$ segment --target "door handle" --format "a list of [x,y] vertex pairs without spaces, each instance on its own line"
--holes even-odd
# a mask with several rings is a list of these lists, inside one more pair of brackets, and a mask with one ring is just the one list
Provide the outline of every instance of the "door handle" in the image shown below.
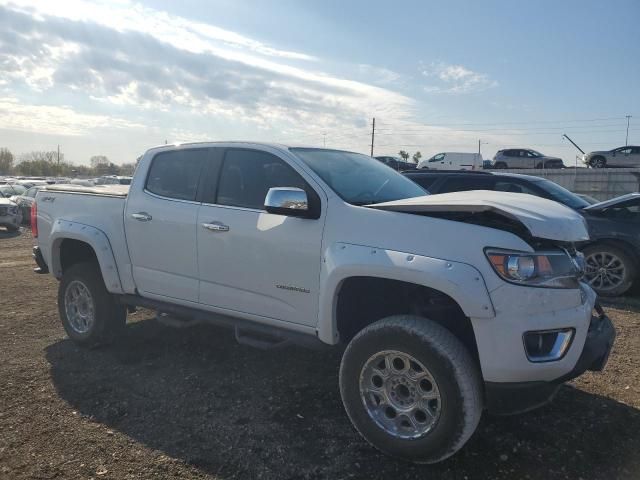
[[136,220],[143,222],[147,222],[152,220],[152,216],[149,214],[145,212],[137,212],[139,213],[135,213],[131,214],[131,217]]
[[203,222],[202,227],[210,231],[219,232],[225,232],[229,231],[229,226],[225,225],[220,222],[214,221],[215,222],[208,223],[204,223]]

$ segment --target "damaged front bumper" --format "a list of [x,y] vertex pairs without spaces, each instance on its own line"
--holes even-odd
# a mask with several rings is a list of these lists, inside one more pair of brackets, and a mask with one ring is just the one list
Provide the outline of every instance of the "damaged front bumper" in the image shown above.
[[597,303],[595,307],[597,314],[592,316],[587,335],[581,355],[571,371],[551,381],[515,382],[485,382],[485,401],[487,410],[492,414],[506,415],[519,413],[534,409],[549,402],[563,383],[581,375],[586,371],[602,371],[607,363],[616,335],[615,329],[611,321]]

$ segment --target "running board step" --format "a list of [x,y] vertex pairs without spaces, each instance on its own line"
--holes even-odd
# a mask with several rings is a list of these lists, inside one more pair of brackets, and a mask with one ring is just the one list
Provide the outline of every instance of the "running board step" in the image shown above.
[[177,328],[186,328],[191,327],[202,322],[196,319],[176,316],[168,313],[162,312],[157,312],[156,319],[158,322],[166,326]]
[[291,343],[290,339],[274,335],[266,332],[261,329],[246,328],[235,326],[235,338],[238,343],[249,346],[265,350],[281,348]]

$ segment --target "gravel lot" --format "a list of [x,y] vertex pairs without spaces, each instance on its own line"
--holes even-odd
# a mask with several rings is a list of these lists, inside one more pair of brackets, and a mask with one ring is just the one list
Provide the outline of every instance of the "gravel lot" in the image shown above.
[[65,338],[56,310],[57,282],[51,277],[32,274],[30,233],[27,229],[15,238],[0,232],[0,478],[69,478],[121,479],[128,478],[332,478],[428,478],[451,479],[505,478],[542,479],[640,479],[640,302],[630,297],[606,306],[619,334],[605,374],[587,374],[561,390],[552,405],[518,417],[484,417],[474,437],[459,454],[436,466],[415,466],[381,456],[357,435],[343,411],[336,382],[340,352],[331,349],[314,351],[292,348],[265,352],[236,344],[230,332],[209,327],[175,330],[158,324],[147,310],[131,315],[126,336],[109,348],[82,350]]

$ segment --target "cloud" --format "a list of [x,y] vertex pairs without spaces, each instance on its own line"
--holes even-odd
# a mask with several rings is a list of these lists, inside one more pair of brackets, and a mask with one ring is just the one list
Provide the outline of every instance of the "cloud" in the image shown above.
[[481,73],[475,72],[461,65],[453,65],[440,62],[435,62],[422,69],[422,74],[429,79],[432,83],[424,87],[424,90],[429,93],[462,94],[473,93],[483,91],[498,86],[497,81],[491,80],[488,75]]
[[79,113],[69,106],[61,106],[25,105],[15,98],[7,97],[0,97],[0,129],[9,129],[23,131],[35,131],[42,134],[55,134],[73,136],[79,136],[96,129],[137,129],[144,128],[144,125],[124,119],[111,116]]
[[413,104],[411,99],[387,89],[334,76],[297,65],[300,61],[308,63],[313,57],[301,53],[278,49],[228,31],[129,3],[89,4],[83,1],[59,2],[20,2],[20,6],[0,2],[0,32],[0,66],[4,73],[2,87],[6,93],[26,88],[55,98],[72,95],[106,109],[133,109],[167,119],[181,113],[254,125],[258,128],[294,132],[320,131],[362,125],[378,111],[393,111],[397,117],[408,116]]

